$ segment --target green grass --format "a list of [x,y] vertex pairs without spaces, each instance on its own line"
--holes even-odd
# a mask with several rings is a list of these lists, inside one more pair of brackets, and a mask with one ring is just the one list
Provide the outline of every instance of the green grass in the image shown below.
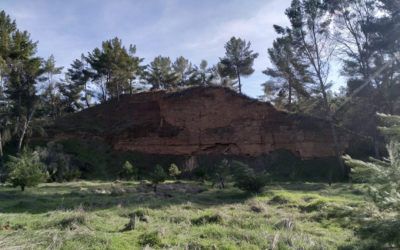
[[[354,232],[359,226],[356,219],[359,209],[368,205],[358,187],[345,184],[335,184],[331,187],[317,183],[293,184],[283,183],[267,186],[263,192],[255,196],[243,192],[229,185],[225,190],[213,189],[210,185],[191,182],[169,183],[161,185],[155,194],[147,184],[135,182],[87,182],[83,181],[59,184],[43,184],[36,188],[29,188],[24,192],[6,186],[0,187],[0,249],[141,249],[147,246],[158,249],[337,249],[355,244],[358,240]],[[135,230],[122,231],[134,212],[136,216]]]

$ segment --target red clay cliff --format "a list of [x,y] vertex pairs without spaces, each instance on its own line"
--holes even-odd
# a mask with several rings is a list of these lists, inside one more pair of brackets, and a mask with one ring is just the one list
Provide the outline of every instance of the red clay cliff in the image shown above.
[[[290,151],[303,159],[318,158],[334,156],[333,142],[329,127],[325,121],[304,116],[290,114],[276,109],[270,104],[252,99],[226,88],[218,87],[197,87],[173,93],[168,93],[163,91],[142,93],[122,96],[119,101],[114,100],[66,117],[57,122],[56,138],[84,137],[95,137],[102,138],[116,150],[121,151],[132,151],[148,154],[192,156],[197,155],[231,155],[255,157],[283,149]],[[342,135],[340,139],[342,150],[346,145],[346,139]]]

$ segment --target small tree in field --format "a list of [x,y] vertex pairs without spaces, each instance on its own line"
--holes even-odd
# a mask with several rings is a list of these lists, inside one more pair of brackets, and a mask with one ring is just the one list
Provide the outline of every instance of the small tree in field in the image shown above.
[[129,161],[126,161],[123,165],[123,169],[121,174],[123,175],[122,177],[126,179],[136,179],[138,176],[138,169],[132,165]]
[[47,176],[44,164],[40,160],[39,154],[36,152],[32,152],[28,150],[25,150],[20,153],[18,157],[10,156],[10,160],[6,163],[9,170],[9,180],[15,187],[19,186],[21,189],[21,191],[24,191],[26,186],[27,187],[35,186],[42,182],[46,180]]
[[225,182],[226,178],[230,175],[230,165],[228,160],[227,159],[223,159],[220,163],[215,166],[215,172],[213,180],[213,187],[215,184],[219,184],[217,185],[220,189],[224,189],[225,187]]
[[181,172],[176,164],[172,163],[169,168],[168,170],[169,172],[169,176],[175,179],[181,174]]
[[261,192],[262,188],[268,183],[268,176],[265,174],[256,174],[252,168],[251,168],[247,165],[241,162],[237,161],[233,161],[232,163],[233,171],[233,177],[236,188],[237,187],[240,189],[248,192],[257,193]]
[[154,171],[151,176],[151,182],[153,183],[154,187],[154,192],[158,191],[157,190],[157,185],[160,183],[165,181],[167,177],[167,173],[165,171],[162,166],[158,165],[157,165]]

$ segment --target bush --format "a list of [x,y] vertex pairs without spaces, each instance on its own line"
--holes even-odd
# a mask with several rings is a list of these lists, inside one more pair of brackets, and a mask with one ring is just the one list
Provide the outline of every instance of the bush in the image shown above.
[[242,190],[250,192],[257,193],[261,192],[262,188],[267,184],[269,178],[267,174],[255,174],[253,169],[252,169],[245,164],[241,162],[235,161],[232,162],[233,171],[233,175],[235,186]]
[[74,214],[72,215],[62,219],[57,224],[60,228],[65,230],[66,229],[72,230],[76,229],[81,226],[85,225],[87,221],[86,214],[85,216],[84,212],[80,212],[76,214]]
[[[352,179],[361,182],[365,182],[369,189],[369,194],[375,203],[381,210],[383,215],[385,211],[387,216],[381,216],[375,221],[370,221],[362,231],[368,232],[360,235],[365,238],[372,239],[381,244],[385,248],[400,248],[400,234],[397,232],[400,225],[400,184],[399,180],[400,172],[400,116],[396,116],[377,114],[383,126],[379,128],[389,142],[387,148],[389,157],[386,159],[375,159],[371,158],[368,162],[353,159],[349,156],[344,157],[345,163],[351,167],[351,175]],[[397,214],[392,218],[388,218],[390,214]]]
[[213,186],[215,186],[215,184],[218,184],[218,187],[222,189],[226,188],[225,187],[225,181],[230,174],[230,165],[228,160],[225,159],[215,166],[214,178],[212,178]]
[[72,166],[70,156],[64,153],[63,145],[52,142],[48,143],[46,148],[35,148],[38,153],[41,161],[45,164],[46,170],[49,174],[49,178],[53,181],[61,182],[64,181],[70,181],[74,179],[79,178],[81,174],[78,168]]
[[21,189],[21,191],[24,191],[26,186],[27,187],[35,186],[47,179],[47,174],[45,171],[45,166],[40,160],[39,154],[36,151],[32,152],[28,150],[24,150],[18,157],[10,156],[10,159],[7,163],[7,167],[10,171],[9,174],[8,179],[13,185],[15,187],[19,186]]
[[138,177],[138,169],[132,165],[129,161],[126,161],[123,165],[122,172],[121,174],[123,178],[128,179],[137,179]]
[[155,232],[147,232],[140,235],[139,242],[142,247],[148,246],[153,247],[161,246],[162,242],[162,241],[158,232],[154,231]]
[[268,204],[275,205],[280,205],[287,204],[291,203],[291,200],[281,195],[275,195],[268,203]]
[[214,224],[223,224],[223,217],[219,214],[212,214],[210,215],[206,215],[199,217],[195,219],[192,219],[191,222],[193,225],[197,225]]
[[208,176],[207,177],[207,172],[204,168],[200,167],[197,167],[197,168],[193,170],[193,174],[197,180],[202,181],[200,182],[205,182],[205,180],[206,180]]
[[168,170],[169,172],[169,176],[175,179],[176,178],[181,174],[181,172],[176,164],[172,163],[169,168]]
[[167,177],[167,175],[165,171],[162,166],[158,165],[157,165],[154,171],[151,175],[151,180],[154,186],[154,190],[156,193],[157,189],[157,184],[158,184],[165,181]]

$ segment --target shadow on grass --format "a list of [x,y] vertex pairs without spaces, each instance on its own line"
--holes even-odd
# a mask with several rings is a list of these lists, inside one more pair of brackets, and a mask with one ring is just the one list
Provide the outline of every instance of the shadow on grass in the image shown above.
[[120,185],[121,188],[129,187],[120,193],[101,188],[101,182],[98,186],[84,187],[85,191],[82,191],[81,187],[57,186],[45,186],[38,188],[33,188],[22,192],[16,189],[6,188],[0,188],[0,213],[27,213],[36,214],[49,212],[57,210],[64,210],[73,209],[82,206],[88,211],[102,210],[117,207],[137,207],[160,208],[174,205],[185,204],[189,202],[195,206],[201,208],[226,204],[232,204],[242,202],[252,197],[252,194],[246,193],[234,188],[230,188],[222,190],[216,189],[209,189],[202,192],[196,193],[176,192],[173,190],[169,192],[159,192],[155,193],[149,189],[139,191],[131,185]]

